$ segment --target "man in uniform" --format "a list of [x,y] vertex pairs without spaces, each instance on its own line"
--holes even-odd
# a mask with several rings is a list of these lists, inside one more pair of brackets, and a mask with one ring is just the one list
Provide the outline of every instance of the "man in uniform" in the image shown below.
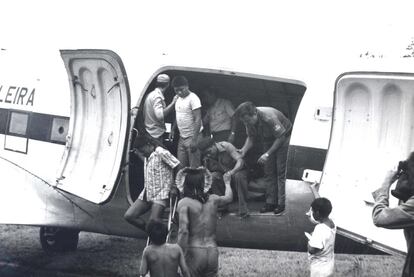
[[246,128],[247,138],[244,145],[240,151],[241,155],[244,157],[248,150],[252,148],[254,143],[259,148],[260,156],[256,163],[263,165],[265,178],[267,179],[266,196],[266,202],[264,206],[260,211],[262,213],[273,211],[278,215],[282,214],[285,209],[285,200],[286,166],[288,149],[292,124],[288,118],[283,115],[279,110],[271,107],[257,107],[251,102],[244,102],[238,106],[235,112],[235,116],[244,124]]

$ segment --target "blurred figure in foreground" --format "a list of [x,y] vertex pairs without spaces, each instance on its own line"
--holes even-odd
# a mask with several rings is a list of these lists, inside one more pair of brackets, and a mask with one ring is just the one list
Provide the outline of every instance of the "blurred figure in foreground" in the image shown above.
[[176,276],[179,266],[184,277],[190,277],[183,253],[179,245],[166,243],[167,234],[168,234],[167,226],[161,222],[153,220],[148,223],[147,231],[152,244],[147,246],[143,251],[140,269],[140,276],[145,276],[149,271],[151,277]]
[[[389,171],[386,176],[381,187],[372,193],[375,200],[372,216],[374,224],[379,227],[390,229],[404,229],[404,233],[407,244],[407,254],[402,273],[402,277],[414,276],[414,220],[414,188],[413,184],[414,180],[414,152],[412,152],[407,160],[399,163],[398,170],[396,171]],[[391,185],[398,179],[395,190],[391,191],[392,195],[400,200],[399,205],[393,208],[389,208],[389,193]]]

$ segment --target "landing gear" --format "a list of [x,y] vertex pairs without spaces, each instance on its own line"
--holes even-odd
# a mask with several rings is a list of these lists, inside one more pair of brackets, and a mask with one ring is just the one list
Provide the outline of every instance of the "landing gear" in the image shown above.
[[57,227],[41,227],[39,233],[40,241],[42,248],[45,252],[59,252],[76,251],[79,237],[79,230],[66,229]]

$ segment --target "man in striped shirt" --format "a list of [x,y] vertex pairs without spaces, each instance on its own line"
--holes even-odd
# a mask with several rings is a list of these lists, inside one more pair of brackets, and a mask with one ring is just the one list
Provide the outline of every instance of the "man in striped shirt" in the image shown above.
[[144,164],[144,188],[137,199],[125,213],[124,218],[133,225],[145,231],[145,221],[139,217],[151,209],[150,220],[161,220],[162,213],[167,205],[167,201],[169,197],[171,187],[174,186],[174,169],[176,169],[180,163],[177,158],[173,156],[170,152],[162,147],[160,147],[158,143],[148,136],[143,135],[136,138],[135,145],[137,151],[145,157]]

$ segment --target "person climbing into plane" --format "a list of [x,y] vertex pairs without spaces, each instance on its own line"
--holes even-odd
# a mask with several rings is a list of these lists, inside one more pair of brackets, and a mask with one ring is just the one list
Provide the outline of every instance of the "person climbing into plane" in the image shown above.
[[175,188],[174,175],[174,170],[177,169],[180,163],[176,157],[171,154],[168,150],[160,146],[159,142],[145,134],[139,136],[135,139],[133,152],[138,152],[141,156],[145,157],[144,164],[144,188],[137,199],[129,208],[123,217],[131,224],[145,231],[145,222],[140,216],[142,215],[151,209],[150,220],[160,220],[163,212],[167,204],[170,194],[177,195],[177,189]]

